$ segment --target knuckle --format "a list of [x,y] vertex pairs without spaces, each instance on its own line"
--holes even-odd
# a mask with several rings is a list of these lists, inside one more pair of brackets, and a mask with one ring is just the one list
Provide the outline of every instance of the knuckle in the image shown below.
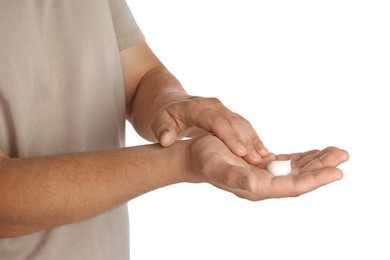
[[208,98],[200,97],[194,97],[190,99],[191,103],[191,104],[197,107],[210,108],[220,107],[222,104],[222,103],[218,98],[212,97]]
[[220,99],[219,99],[215,97],[209,97],[211,98],[207,98],[204,100],[208,102],[212,105],[220,106],[223,105]]

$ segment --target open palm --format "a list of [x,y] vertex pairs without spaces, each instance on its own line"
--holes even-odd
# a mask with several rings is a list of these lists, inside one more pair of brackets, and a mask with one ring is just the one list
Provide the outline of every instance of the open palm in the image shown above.
[[[231,192],[240,197],[255,201],[272,198],[295,197],[313,190],[342,178],[344,173],[337,166],[349,159],[349,155],[347,151],[334,147],[328,147],[322,150],[313,150],[301,153],[283,154],[276,155],[271,153],[258,165],[254,166],[249,164],[244,160],[236,156],[229,151],[223,143],[213,136],[205,136],[195,141],[194,148],[201,154],[200,161],[194,162],[202,165],[199,169],[203,174],[206,181],[221,189]],[[282,176],[275,176],[265,168],[268,163],[275,160],[287,160],[291,159],[292,170],[288,175]]]

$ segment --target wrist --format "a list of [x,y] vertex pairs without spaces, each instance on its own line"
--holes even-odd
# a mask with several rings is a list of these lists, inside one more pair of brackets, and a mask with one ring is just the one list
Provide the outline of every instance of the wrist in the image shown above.
[[195,174],[193,170],[192,171],[191,159],[193,156],[191,153],[191,144],[194,140],[189,139],[187,140],[178,140],[171,146],[167,148],[162,148],[168,150],[172,148],[174,153],[168,152],[168,156],[172,159],[170,163],[174,164],[169,166],[173,167],[177,172],[177,183],[181,182],[192,183],[197,182],[194,177]]

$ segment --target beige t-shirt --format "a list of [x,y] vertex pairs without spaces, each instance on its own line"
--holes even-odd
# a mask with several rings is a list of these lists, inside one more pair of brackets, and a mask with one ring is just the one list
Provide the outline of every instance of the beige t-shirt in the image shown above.
[[[10,157],[25,157],[104,149],[125,146],[125,108],[124,89],[119,56],[120,50],[144,41],[144,37],[135,22],[125,0],[0,0],[0,146]],[[127,206],[123,205],[111,211],[83,222],[67,225],[21,237],[8,239],[0,239],[0,260],[36,259],[43,260],[69,260],[125,260],[129,259],[129,240]]]

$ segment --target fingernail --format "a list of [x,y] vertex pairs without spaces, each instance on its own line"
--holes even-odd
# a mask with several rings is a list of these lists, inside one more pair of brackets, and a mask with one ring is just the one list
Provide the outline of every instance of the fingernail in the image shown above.
[[261,155],[256,151],[252,151],[251,154],[252,157],[256,159],[262,159]]
[[170,135],[169,130],[165,130],[160,136],[160,140],[159,141],[162,146],[165,147],[169,146],[171,144],[171,140],[169,139],[171,139]]
[[267,148],[263,148],[260,152],[260,153],[262,156],[266,156],[269,155],[269,150]]
[[268,149],[263,146],[258,145],[257,144],[256,149],[261,156],[267,156],[269,153]]
[[243,154],[243,155],[247,154],[247,150],[243,144],[241,143],[238,144],[238,148]]

